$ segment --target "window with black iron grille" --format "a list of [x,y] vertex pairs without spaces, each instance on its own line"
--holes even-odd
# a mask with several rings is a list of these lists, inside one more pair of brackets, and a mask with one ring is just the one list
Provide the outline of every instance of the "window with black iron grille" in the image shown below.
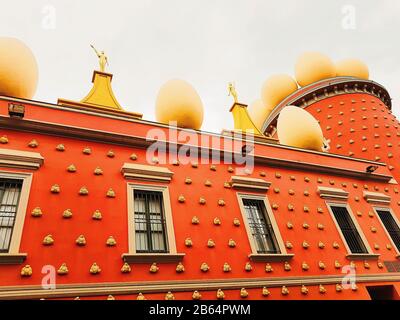
[[392,214],[389,209],[375,209],[378,214],[382,222],[390,236],[392,240],[396,246],[399,251],[400,249],[400,229]]
[[275,254],[280,252],[276,237],[263,200],[247,199],[243,199],[243,204],[248,222],[254,242],[256,246],[257,253],[264,254]]
[[340,206],[331,205],[330,207],[337,222],[345,239],[348,246],[352,254],[353,253],[368,253],[368,251],[362,240],[360,235],[346,207]]
[[0,179],[0,253],[7,253],[9,250],[15,222],[22,185],[22,180],[4,179]]
[[166,228],[166,224],[164,210],[162,192],[152,191],[146,191],[134,190],[134,210],[135,236],[136,252],[141,253],[168,253]]

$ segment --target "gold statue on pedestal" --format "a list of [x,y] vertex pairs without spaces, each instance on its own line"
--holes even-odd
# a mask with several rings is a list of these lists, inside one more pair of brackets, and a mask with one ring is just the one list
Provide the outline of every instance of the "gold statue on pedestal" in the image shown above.
[[228,96],[232,96],[234,100],[235,103],[239,102],[238,101],[237,90],[236,92],[235,84],[233,82],[229,82],[228,87],[228,92],[229,90]]
[[100,53],[92,44],[91,46],[95,52],[99,59],[99,63],[100,69],[101,72],[105,72],[105,69],[106,65],[109,65],[107,56],[106,56],[104,51],[100,51]]

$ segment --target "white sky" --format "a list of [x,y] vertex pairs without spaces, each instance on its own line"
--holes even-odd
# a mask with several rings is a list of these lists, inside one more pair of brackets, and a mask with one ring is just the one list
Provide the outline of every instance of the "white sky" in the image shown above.
[[[92,43],[100,50],[104,50],[109,57],[110,66],[108,71],[114,74],[113,89],[121,105],[127,110],[144,113],[144,119],[155,120],[154,105],[159,87],[170,78],[181,78],[190,82],[198,92],[206,109],[202,130],[218,132],[223,128],[233,128],[232,117],[228,111],[232,103],[226,89],[228,81],[235,81],[240,101],[249,104],[259,97],[262,82],[269,76],[275,73],[293,74],[296,57],[304,51],[317,50],[329,55],[334,61],[351,57],[359,58],[367,63],[370,69],[371,79],[383,84],[392,96],[394,114],[400,115],[400,44],[398,40],[400,28],[400,0],[351,0],[347,1],[293,0],[132,0],[119,1],[85,0],[18,0],[8,1],[2,0],[0,15],[0,36],[12,36],[21,39],[31,47],[38,61],[40,73],[39,86],[34,99],[54,103],[60,97],[75,100],[83,98],[91,87],[92,70],[98,66],[97,58],[88,44]],[[346,5],[355,6],[355,29],[347,29],[342,26],[348,12],[342,13]]]

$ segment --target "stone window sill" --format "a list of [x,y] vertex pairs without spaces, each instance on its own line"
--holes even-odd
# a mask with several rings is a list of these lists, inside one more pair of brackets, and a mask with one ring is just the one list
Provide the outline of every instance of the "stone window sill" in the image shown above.
[[349,260],[378,260],[380,254],[373,254],[365,253],[367,254],[362,253],[364,254],[350,254],[346,255],[346,258]]
[[27,254],[25,253],[19,253],[15,254],[7,253],[0,253],[0,265],[7,264],[22,264],[25,260],[27,256]]
[[290,260],[294,257],[294,254],[251,254],[248,256],[251,261],[258,262],[282,262]]
[[184,253],[163,253],[159,254],[155,253],[138,253],[136,254],[126,253],[122,255],[122,260],[123,258],[124,262],[131,263],[174,263],[181,262],[183,259],[185,255]]

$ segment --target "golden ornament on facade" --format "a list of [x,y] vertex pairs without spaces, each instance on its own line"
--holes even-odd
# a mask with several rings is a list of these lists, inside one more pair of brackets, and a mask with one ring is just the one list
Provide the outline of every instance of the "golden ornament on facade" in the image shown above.
[[386,246],[387,250],[391,250],[392,248],[391,244],[387,244]]
[[371,230],[372,233],[376,233],[377,232],[377,228],[375,226],[371,226],[370,230]]
[[212,185],[211,181],[210,180],[206,180],[204,183],[205,186],[207,187],[211,187]]
[[111,188],[109,188],[106,194],[107,197],[111,198],[115,198],[116,196],[116,195],[115,191]]
[[265,177],[266,175],[267,174],[263,171],[259,173],[261,174],[260,175],[261,177]]
[[309,270],[309,265],[305,262],[303,262],[302,265],[302,270],[307,271]]
[[46,236],[45,236],[42,243],[47,246],[54,244],[54,240],[52,235],[50,234]]
[[318,246],[320,249],[324,249],[325,248],[325,244],[321,241],[319,241]]
[[25,265],[21,270],[21,276],[26,277],[30,277],[32,275],[33,271],[30,265]]
[[36,207],[32,210],[31,215],[34,217],[40,217],[44,214],[43,213],[40,207]]
[[75,242],[77,242],[75,243],[79,246],[85,246],[86,244],[86,240],[84,236],[83,235],[79,235]]
[[304,224],[302,225],[304,229],[307,229],[305,230],[309,229],[309,224],[305,222],[306,223],[302,223]]
[[324,262],[320,261],[319,260],[318,265],[321,270],[324,270],[326,267]]
[[60,152],[65,151],[65,147],[64,144],[59,144],[56,146],[56,150],[58,151],[62,151]]
[[287,271],[291,271],[291,267],[290,263],[286,261],[285,263],[284,261],[284,270]]
[[103,170],[99,167],[96,167],[94,171],[94,174],[97,175],[102,175],[103,174]]
[[269,273],[273,272],[273,268],[272,267],[268,262],[265,267],[265,271],[268,273]]
[[228,182],[224,182],[224,188],[231,188],[231,184]]
[[366,261],[364,261],[364,268],[366,269],[370,269],[370,264]]
[[219,290],[218,288],[217,293],[216,295],[217,299],[221,300],[225,298],[225,294],[220,288]]
[[340,265],[339,261],[335,260],[334,265],[334,266],[336,269],[340,269],[341,267],[341,263]]
[[56,193],[54,194],[60,193],[60,186],[58,184],[54,184],[53,186],[52,184],[51,190],[50,188],[51,193]]
[[280,194],[280,189],[278,188],[274,188],[274,192],[278,194],[279,192]]
[[323,213],[323,209],[319,207],[317,209],[318,214],[319,213]]
[[179,195],[178,200],[178,202],[183,203],[186,201],[185,197],[183,195]]
[[320,284],[319,287],[319,292],[322,294],[326,293],[326,290],[324,286]]
[[218,201],[218,205],[221,206],[225,206],[225,201],[223,199],[219,199]]
[[178,273],[182,273],[185,271],[185,267],[184,266],[180,261],[176,267],[176,272]]
[[361,217],[362,216],[362,212],[360,211],[358,211],[356,212],[357,216]]
[[247,298],[249,294],[248,293],[246,289],[245,288],[241,288],[240,293],[240,297],[243,298]]
[[210,168],[211,171],[216,171],[217,169],[215,165],[211,165]]
[[7,137],[8,136],[4,136],[0,137],[0,143],[3,144],[7,144],[9,141]]
[[28,146],[32,148],[35,148],[39,146],[39,144],[34,138],[33,140],[29,142]]
[[159,161],[158,157],[152,157],[151,162],[155,164],[158,164],[159,162]]
[[204,197],[200,197],[199,200],[199,204],[203,205],[206,204],[206,199]]
[[343,288],[342,287],[340,284],[336,284],[335,288],[336,292],[341,292]]
[[310,210],[308,206],[304,206],[303,209],[303,211],[308,213],[309,211],[310,213]]
[[209,239],[207,243],[207,245],[210,249],[211,248],[215,247],[215,243],[214,240],[210,239]]
[[270,291],[265,287],[263,287],[262,291],[262,295],[265,297],[270,295]]
[[137,156],[135,153],[133,153],[130,155],[130,159],[134,161],[137,160],[138,157]]
[[350,263],[350,267],[354,269],[358,269],[357,268],[356,264],[352,261]]
[[302,246],[304,249],[308,249],[310,246],[308,242],[307,241],[303,241]]
[[89,270],[91,274],[99,274],[101,271],[100,267],[98,266],[96,262],[94,263],[93,263]]
[[282,286],[281,293],[283,295],[288,295],[289,293],[289,291],[287,287],[286,286]]
[[368,216],[372,218],[373,216],[374,218],[374,213],[371,211],[369,211],[368,214]]
[[229,239],[228,244],[228,246],[232,248],[236,247],[236,243],[233,239]]
[[185,184],[190,185],[188,184],[192,184],[192,179],[190,177],[186,177],[185,180]]
[[207,263],[203,262],[201,265],[200,270],[203,272],[208,272],[210,268]]
[[289,189],[288,192],[289,195],[295,195],[295,191],[293,189]]
[[192,247],[193,243],[191,238],[186,238],[184,244],[185,242],[185,246],[188,247]]
[[287,228],[289,229],[293,229],[293,224],[291,222],[287,222]]
[[115,155],[115,153],[111,150],[110,149],[107,153],[107,157],[113,158]]
[[131,272],[131,268],[129,264],[125,262],[121,268],[121,273],[129,273]]
[[377,250],[381,249],[380,248],[379,244],[375,243],[374,245],[374,249]]
[[72,209],[67,209],[63,211],[62,217],[66,219],[67,219],[71,218],[73,214],[71,210]]
[[68,267],[67,267],[66,263],[62,263],[62,264],[58,270],[57,271],[58,275],[65,275],[69,273]]
[[273,204],[272,205],[272,209],[277,210],[279,207],[279,205],[275,203]]
[[140,292],[138,295],[136,300],[146,300],[145,296]]
[[90,155],[92,153],[91,148],[87,147],[85,147],[82,152],[84,153],[82,154]]
[[334,249],[339,249],[340,246],[339,245],[336,241],[332,243],[334,244],[332,245]]
[[92,219],[95,220],[101,220],[102,218],[102,214],[99,210],[95,210],[92,216]]
[[165,296],[165,300],[175,300],[175,298],[173,294],[169,291]]
[[213,221],[213,224],[217,226],[221,225],[221,220],[217,217],[215,217]]
[[84,196],[89,194],[89,192],[87,188],[88,187],[82,186],[84,187],[81,187],[79,191],[79,195],[83,195]]
[[308,177],[304,177],[304,181],[306,182],[310,182],[310,178]]
[[286,248],[288,249],[292,249],[293,247],[292,243],[290,241],[286,241]]
[[234,218],[233,223],[233,225],[237,227],[240,226],[240,220],[238,218]]
[[193,216],[191,222],[193,225],[196,225],[200,223],[200,221],[198,217],[197,216]]
[[159,268],[156,263],[152,263],[152,264],[149,269],[149,272],[152,273],[157,273],[159,270]]
[[112,295],[108,295],[107,300],[110,301],[116,300],[114,296]]
[[248,272],[252,271],[253,267],[252,269],[252,266],[250,262],[246,262],[245,267],[244,268],[246,272]]
[[230,265],[226,262],[225,262],[223,266],[223,272],[230,272],[232,269]]
[[109,246],[115,246],[117,243],[114,237],[113,236],[109,236],[106,241],[106,245]]
[[384,264],[380,261],[378,261],[377,264],[378,268],[382,269],[384,266]]
[[198,168],[198,163],[196,162],[192,162],[191,164],[192,168]]
[[303,284],[301,288],[301,292],[303,295],[307,295],[309,291],[307,287],[304,285]]
[[318,222],[317,227],[319,230],[324,230],[324,225],[320,223],[319,224]]
[[200,291],[195,290],[192,295],[192,299],[195,300],[199,300],[203,297],[202,296],[199,292]]
[[294,206],[292,204],[288,204],[288,210],[290,211],[294,211]]
[[74,171],[75,173],[77,169],[76,169],[75,165],[72,164],[67,167],[67,171],[73,173]]

